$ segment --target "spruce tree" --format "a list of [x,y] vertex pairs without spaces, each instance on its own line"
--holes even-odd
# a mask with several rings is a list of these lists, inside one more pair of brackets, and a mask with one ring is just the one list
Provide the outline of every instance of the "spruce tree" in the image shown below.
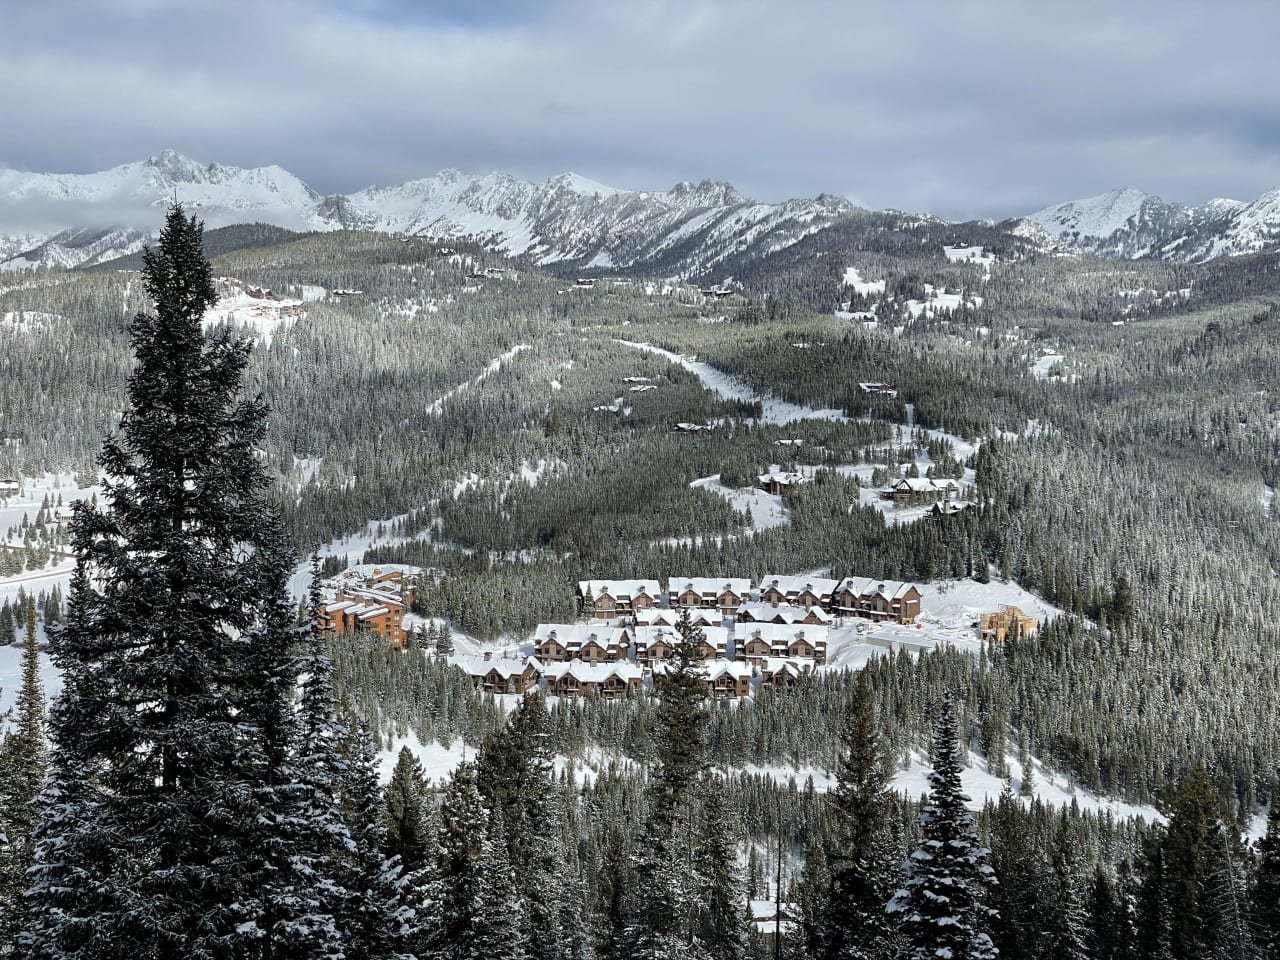
[[1267,960],[1280,960],[1280,799],[1273,794],[1268,812],[1266,831],[1264,835],[1257,843],[1258,864],[1250,893],[1250,913],[1260,951]]
[[26,873],[32,864],[39,813],[38,801],[47,770],[47,747],[45,735],[46,710],[42,683],[39,672],[39,655],[34,631],[28,630],[24,638],[21,682],[15,704],[16,716],[13,729],[6,734],[0,752],[0,843],[0,952],[8,952],[27,915],[22,895],[27,885]]
[[893,931],[883,906],[894,891],[893,871],[896,866],[890,828],[891,801],[885,757],[880,747],[870,689],[865,674],[860,674],[844,724],[844,748],[837,771],[836,786],[830,798],[836,822],[835,837],[829,858],[831,878],[823,937],[824,957],[834,960],[860,960],[888,956],[892,953]]
[[432,855],[432,848],[435,838],[429,827],[428,805],[431,801],[429,790],[422,764],[406,745],[401,750],[385,792],[386,840],[385,852],[390,857],[398,857],[406,873],[410,874],[424,866]]
[[242,708],[260,679],[247,669],[254,631],[276,599],[264,579],[262,551],[280,525],[264,498],[268,480],[255,454],[266,430],[263,400],[238,398],[251,344],[223,334],[207,339],[200,324],[216,296],[199,222],[173,207],[156,246],[144,252],[144,282],[156,312],[137,314],[129,330],[136,359],[119,432],[106,441],[99,462],[106,477],[101,505],[77,504],[71,542],[78,564],[69,615],[52,648],[65,686],[51,713],[50,789],[45,796],[29,899],[33,912],[24,947],[34,957],[210,960],[249,951],[260,937],[255,914],[258,854],[269,828],[258,807],[259,766],[253,762],[263,732]]
[[748,906],[738,862],[737,831],[731,827],[731,819],[725,802],[723,781],[715,776],[706,778],[703,792],[702,833],[696,852],[698,895],[697,903],[696,936],[704,944],[710,960],[747,960],[750,951]]
[[988,960],[998,955],[988,932],[994,912],[987,904],[987,890],[996,880],[987,859],[990,852],[979,843],[961,784],[961,766],[954,715],[949,700],[940,710],[933,729],[929,796],[918,817],[924,840],[911,855],[905,867],[906,881],[889,902],[886,910],[898,920],[902,942],[897,955],[902,960],[948,957],[952,960]]
[[708,717],[704,707],[706,689],[697,650],[705,635],[692,625],[686,609],[675,626],[678,638],[664,672],[654,678],[659,704],[656,712],[654,737],[657,762],[650,772],[646,794],[649,806],[644,842],[636,862],[637,914],[630,920],[626,936],[632,956],[642,958],[686,958],[706,956],[694,923],[697,906],[697,887],[691,856],[698,830],[696,810],[700,773],[706,762]]

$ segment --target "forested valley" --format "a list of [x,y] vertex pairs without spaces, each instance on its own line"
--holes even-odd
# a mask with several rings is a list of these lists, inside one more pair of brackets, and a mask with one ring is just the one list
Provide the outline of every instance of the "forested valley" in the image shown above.
[[[72,511],[53,499],[4,532],[0,578],[37,575],[73,554],[80,563],[65,589],[36,580],[0,603],[0,643],[23,644],[26,670],[1,753],[0,949],[17,956],[688,958],[985,957],[1086,958],[1280,957],[1280,616],[1280,526],[1270,507],[1280,454],[1280,261],[1270,254],[1189,265],[1051,255],[996,227],[875,214],[692,280],[596,271],[581,279],[472,244],[354,232],[303,235],[243,227],[203,235],[213,265],[202,275],[197,230],[173,224],[173,261],[0,275],[0,479],[65,475],[102,493]],[[1010,582],[1062,611],[1034,633],[968,650],[899,651],[734,701],[706,701],[688,650],[640,692],[621,700],[480,694],[442,651],[441,632],[494,652],[523,644],[536,624],[574,621],[581,579],[746,577],[813,572],[919,582]],[[159,562],[180,553],[165,496],[173,452],[154,441],[171,399],[161,375],[170,354],[134,319],[161,306],[172,279],[195,274],[200,298],[256,302],[214,324],[186,315],[181,341],[210,419],[189,449],[211,491],[233,476],[235,496],[186,507],[217,537],[193,570]],[[323,636],[311,627],[319,600],[288,593],[313,552],[335,570],[350,563],[413,564],[427,572],[413,608],[433,639],[393,650],[376,635]],[[941,522],[898,522],[862,497],[926,453],[935,477],[973,476],[972,508]],[[745,490],[774,465],[812,477],[783,496],[785,520],[764,526],[700,479]],[[179,570],[196,621],[167,634],[150,589]],[[1143,817],[1037,796],[1036,774],[1064,778],[1076,792],[1145,808]],[[64,688],[45,725],[36,638],[50,640]],[[643,345],[700,361],[744,387],[737,396],[712,392],[693,369]],[[976,769],[1006,782],[998,795],[966,798],[959,778]],[[444,772],[423,768],[423,751],[464,745],[465,759]],[[837,415],[785,420],[767,413],[772,400]],[[892,788],[903,771],[917,771],[925,796]],[[151,663],[129,653],[138,635],[163,655]],[[170,656],[186,641],[202,652],[198,664]],[[188,731],[213,730],[189,753]]]

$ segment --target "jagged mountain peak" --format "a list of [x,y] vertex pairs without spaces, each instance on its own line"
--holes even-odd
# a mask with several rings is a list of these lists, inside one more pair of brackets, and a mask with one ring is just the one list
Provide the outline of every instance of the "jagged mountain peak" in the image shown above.
[[737,191],[733,185],[726,181],[714,181],[707,178],[695,184],[690,181],[680,181],[667,192],[666,197],[674,204],[684,207],[707,207],[730,206],[752,202]]

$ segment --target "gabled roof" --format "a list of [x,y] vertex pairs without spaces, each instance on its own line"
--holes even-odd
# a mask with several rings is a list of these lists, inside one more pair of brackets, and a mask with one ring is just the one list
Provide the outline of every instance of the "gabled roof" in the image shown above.
[[658,581],[651,579],[635,579],[631,580],[581,580],[578,585],[578,594],[583,597],[589,593],[593,598],[605,593],[616,600],[630,600],[642,593],[652,598],[658,598],[662,592]]
[[486,660],[481,656],[459,657],[455,662],[457,666],[473,677],[485,677],[495,670],[504,681],[524,675],[531,665],[535,673],[541,673],[542,664],[535,658],[516,659],[512,658],[494,658]]
[[919,587],[912,583],[892,580],[882,580],[874,578],[848,577],[841,581],[835,592],[838,595],[848,590],[858,596],[870,598],[880,594],[888,600],[900,600],[913,588],[919,592]]
[[749,614],[752,623],[770,622],[779,617],[787,624],[799,623],[808,617],[816,617],[823,625],[833,619],[827,611],[819,607],[805,608],[801,606],[783,603],[776,605],[760,602],[742,605],[737,612],[740,623]]
[[956,480],[947,478],[937,479],[921,477],[907,477],[896,480],[892,485],[894,489],[908,489],[913,492],[944,492],[948,490],[955,490],[959,488],[959,484]]
[[766,623],[747,623],[738,632],[738,642],[743,644],[756,637],[772,646],[782,644],[789,646],[800,639],[813,646],[825,645],[828,637],[828,627],[817,625],[785,625]]
[[754,672],[750,665],[738,661],[722,660],[718,659],[710,661],[703,665],[703,670],[706,680],[713,683],[718,679],[727,676],[731,678],[735,683],[743,679],[749,679]]
[[606,648],[610,646],[625,646],[629,643],[630,635],[628,628],[613,626],[598,626],[594,624],[544,624],[536,626],[532,639],[536,646],[540,646],[549,639],[553,639],[564,647],[579,647],[589,642],[595,642]]
[[625,661],[597,664],[589,664],[577,659],[561,663],[550,663],[545,666],[545,675],[549,681],[555,682],[567,675],[572,676],[583,684],[601,684],[611,677],[616,677],[628,683],[640,680],[643,676],[643,669],[636,664]]
[[775,587],[785,595],[797,595],[808,590],[820,597],[829,597],[837,585],[838,581],[834,579],[801,574],[788,576],[782,575],[766,575],[762,580],[758,588],[760,594]]
[[671,576],[668,580],[668,591],[674,597],[691,590],[708,600],[713,600],[727,592],[742,596],[748,595],[751,588],[750,580],[746,578],[688,577]]

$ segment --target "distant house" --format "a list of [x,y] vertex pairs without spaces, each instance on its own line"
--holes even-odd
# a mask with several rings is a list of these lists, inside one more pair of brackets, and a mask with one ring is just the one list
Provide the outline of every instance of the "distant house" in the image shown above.
[[21,488],[20,480],[6,478],[0,480],[0,497],[10,496],[18,494]]
[[690,422],[677,422],[674,428],[677,432],[692,433],[699,433],[712,430],[712,426]]
[[760,488],[772,494],[780,495],[790,491],[795,487],[811,482],[809,478],[800,473],[775,471],[766,474],[758,475],[758,483]]
[[575,286],[581,288],[590,288],[595,286],[597,281],[595,278],[577,278],[575,281]]
[[491,658],[486,655],[482,657],[470,657],[460,658],[457,665],[471,677],[476,687],[488,693],[503,694],[523,694],[537,686],[542,674],[542,665],[534,658],[519,659]]
[[1010,634],[1021,636],[1029,636],[1038,630],[1038,621],[1014,605],[1002,605],[997,612],[982,614],[979,623],[979,636],[985,640],[1003,643]]
[[921,590],[914,584],[898,581],[888,581],[871,578],[848,577],[841,581],[833,593],[832,608],[837,614],[844,616],[856,616],[873,620],[892,620],[902,623],[913,623],[921,611]]
[[907,477],[893,482],[882,495],[884,499],[890,499],[897,503],[923,504],[951,498],[958,495],[960,488],[959,483],[951,479],[915,478]]
[[657,605],[663,594],[658,581],[649,579],[615,581],[611,580],[579,581],[578,594],[584,614],[599,619],[612,619],[618,617],[632,616],[635,611]]
[[880,382],[864,382],[859,384],[860,389],[865,393],[893,397],[897,397],[898,391],[889,384]]
[[715,608],[725,616],[733,616],[740,605],[749,598],[750,581],[745,578],[681,577],[672,576],[668,581],[668,595],[671,608]]
[[946,500],[935,503],[930,509],[925,518],[932,520],[942,520],[964,512],[972,508],[974,504],[968,501],[960,500]]
[[587,664],[577,660],[564,663],[548,664],[545,669],[546,687],[548,695],[563,697],[579,697],[594,693],[605,699],[621,699],[641,689],[643,673],[638,665],[627,662]]
[[835,579],[816,577],[805,575],[793,576],[766,576],[761,582],[758,589],[758,597],[761,602],[772,604],[790,604],[804,607],[819,606],[825,608],[829,606],[833,592],[838,583]]
[[532,639],[536,656],[544,663],[561,662],[579,659],[589,663],[614,662],[627,659],[632,636],[628,628],[589,624],[539,624],[535,629]]

